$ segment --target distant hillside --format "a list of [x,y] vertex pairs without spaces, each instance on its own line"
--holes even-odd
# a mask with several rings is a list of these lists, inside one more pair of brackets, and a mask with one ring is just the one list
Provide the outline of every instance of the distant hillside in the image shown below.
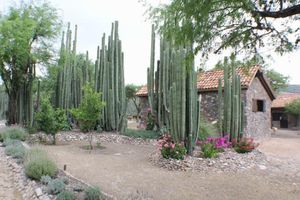
[[300,93],[300,85],[288,85],[288,87],[281,90],[280,92],[296,93]]

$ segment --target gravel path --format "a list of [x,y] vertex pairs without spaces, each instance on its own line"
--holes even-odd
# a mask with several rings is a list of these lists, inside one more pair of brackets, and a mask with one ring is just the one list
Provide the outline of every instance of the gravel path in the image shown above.
[[0,199],[3,200],[18,200],[22,199],[20,194],[19,193],[15,188],[13,178],[13,172],[10,171],[8,165],[7,167],[7,162],[6,162],[4,153],[1,148],[0,152],[1,156],[0,154]]
[[[3,149],[0,149],[0,199],[3,200],[18,200],[22,199],[20,194],[19,194],[15,188],[13,178],[13,172],[10,171],[8,166],[7,163],[6,156],[4,153]],[[5,123],[4,121],[0,121],[0,131],[4,129],[5,127]]]
[[56,161],[61,169],[66,164],[69,172],[75,176],[87,182],[100,186],[102,190],[113,195],[119,199],[123,199],[130,194],[138,190],[152,197],[156,200],[178,200],[187,199],[191,200],[196,199],[212,200],[259,199],[266,199],[280,200],[282,199],[299,200],[300,194],[300,177],[290,177],[289,174],[282,173],[281,165],[264,168],[261,169],[257,168],[241,172],[206,173],[197,171],[182,172],[176,171],[170,171],[153,166],[148,160],[148,155],[153,151],[155,147],[148,145],[134,145],[124,144],[102,143],[107,148],[91,152],[79,148],[86,143],[78,142],[70,145],[52,146],[43,146]]

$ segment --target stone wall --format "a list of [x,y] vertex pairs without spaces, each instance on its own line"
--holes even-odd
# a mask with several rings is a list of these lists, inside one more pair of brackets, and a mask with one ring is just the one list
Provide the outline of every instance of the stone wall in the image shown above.
[[[244,132],[246,135],[261,139],[266,138],[271,136],[271,104],[272,102],[269,96],[264,88],[258,78],[255,78],[252,82],[252,83],[246,92],[245,111],[245,127]],[[253,100],[264,100],[264,112],[254,112],[253,109]]]
[[[217,121],[218,119],[218,95],[217,91],[212,91],[214,92],[203,92],[199,94],[199,98],[201,101],[201,116],[204,116],[206,120],[210,121],[208,122]],[[246,90],[242,90],[242,99],[245,103]]]
[[199,94],[199,99],[201,102],[201,116],[203,116],[206,120],[210,122],[218,120],[218,93],[216,92],[204,92]]

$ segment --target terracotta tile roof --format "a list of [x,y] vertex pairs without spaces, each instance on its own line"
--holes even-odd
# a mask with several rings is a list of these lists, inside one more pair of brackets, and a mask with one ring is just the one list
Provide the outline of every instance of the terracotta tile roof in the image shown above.
[[272,108],[284,108],[285,106],[286,105],[297,99],[300,99],[300,93],[283,93],[279,95],[278,95],[274,101],[272,103]]
[[[223,77],[223,70],[210,70],[212,71],[208,71],[201,73],[199,73],[197,77],[197,89],[200,91],[214,91],[218,89],[218,80]],[[237,73],[239,76],[240,74],[242,87],[247,88],[251,83],[257,73],[260,69],[260,67],[258,66],[254,66],[250,68],[237,68]],[[138,96],[147,96],[147,85],[145,85],[135,94]]]
[[148,95],[147,86],[148,85],[146,85],[142,86],[136,93],[136,96],[147,96]]
[[[213,91],[218,89],[218,82],[219,78],[223,78],[223,70],[213,70],[202,73],[199,73],[197,77],[197,86],[198,90],[203,91]],[[255,66],[250,68],[249,69],[240,67],[236,71],[239,76],[240,74],[242,88],[243,87],[248,87],[251,83],[255,76],[258,70],[260,70],[260,68],[259,66]]]

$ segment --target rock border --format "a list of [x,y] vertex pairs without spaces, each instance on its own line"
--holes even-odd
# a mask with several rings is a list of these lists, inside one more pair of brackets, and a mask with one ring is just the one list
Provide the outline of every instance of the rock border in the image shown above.
[[[93,142],[103,142],[119,144],[123,144],[144,145],[156,145],[157,141],[156,139],[149,139],[135,138],[122,135],[115,133],[108,132],[98,133],[95,132],[93,135]],[[63,132],[59,132],[56,136],[56,140],[59,142],[64,142],[83,141],[88,141],[88,138],[89,134],[84,133],[77,131],[67,131]],[[37,143],[51,143],[52,141],[52,137],[51,135],[47,135],[44,133],[40,132],[38,133],[29,135],[29,138],[27,139],[28,143],[32,144]]]

